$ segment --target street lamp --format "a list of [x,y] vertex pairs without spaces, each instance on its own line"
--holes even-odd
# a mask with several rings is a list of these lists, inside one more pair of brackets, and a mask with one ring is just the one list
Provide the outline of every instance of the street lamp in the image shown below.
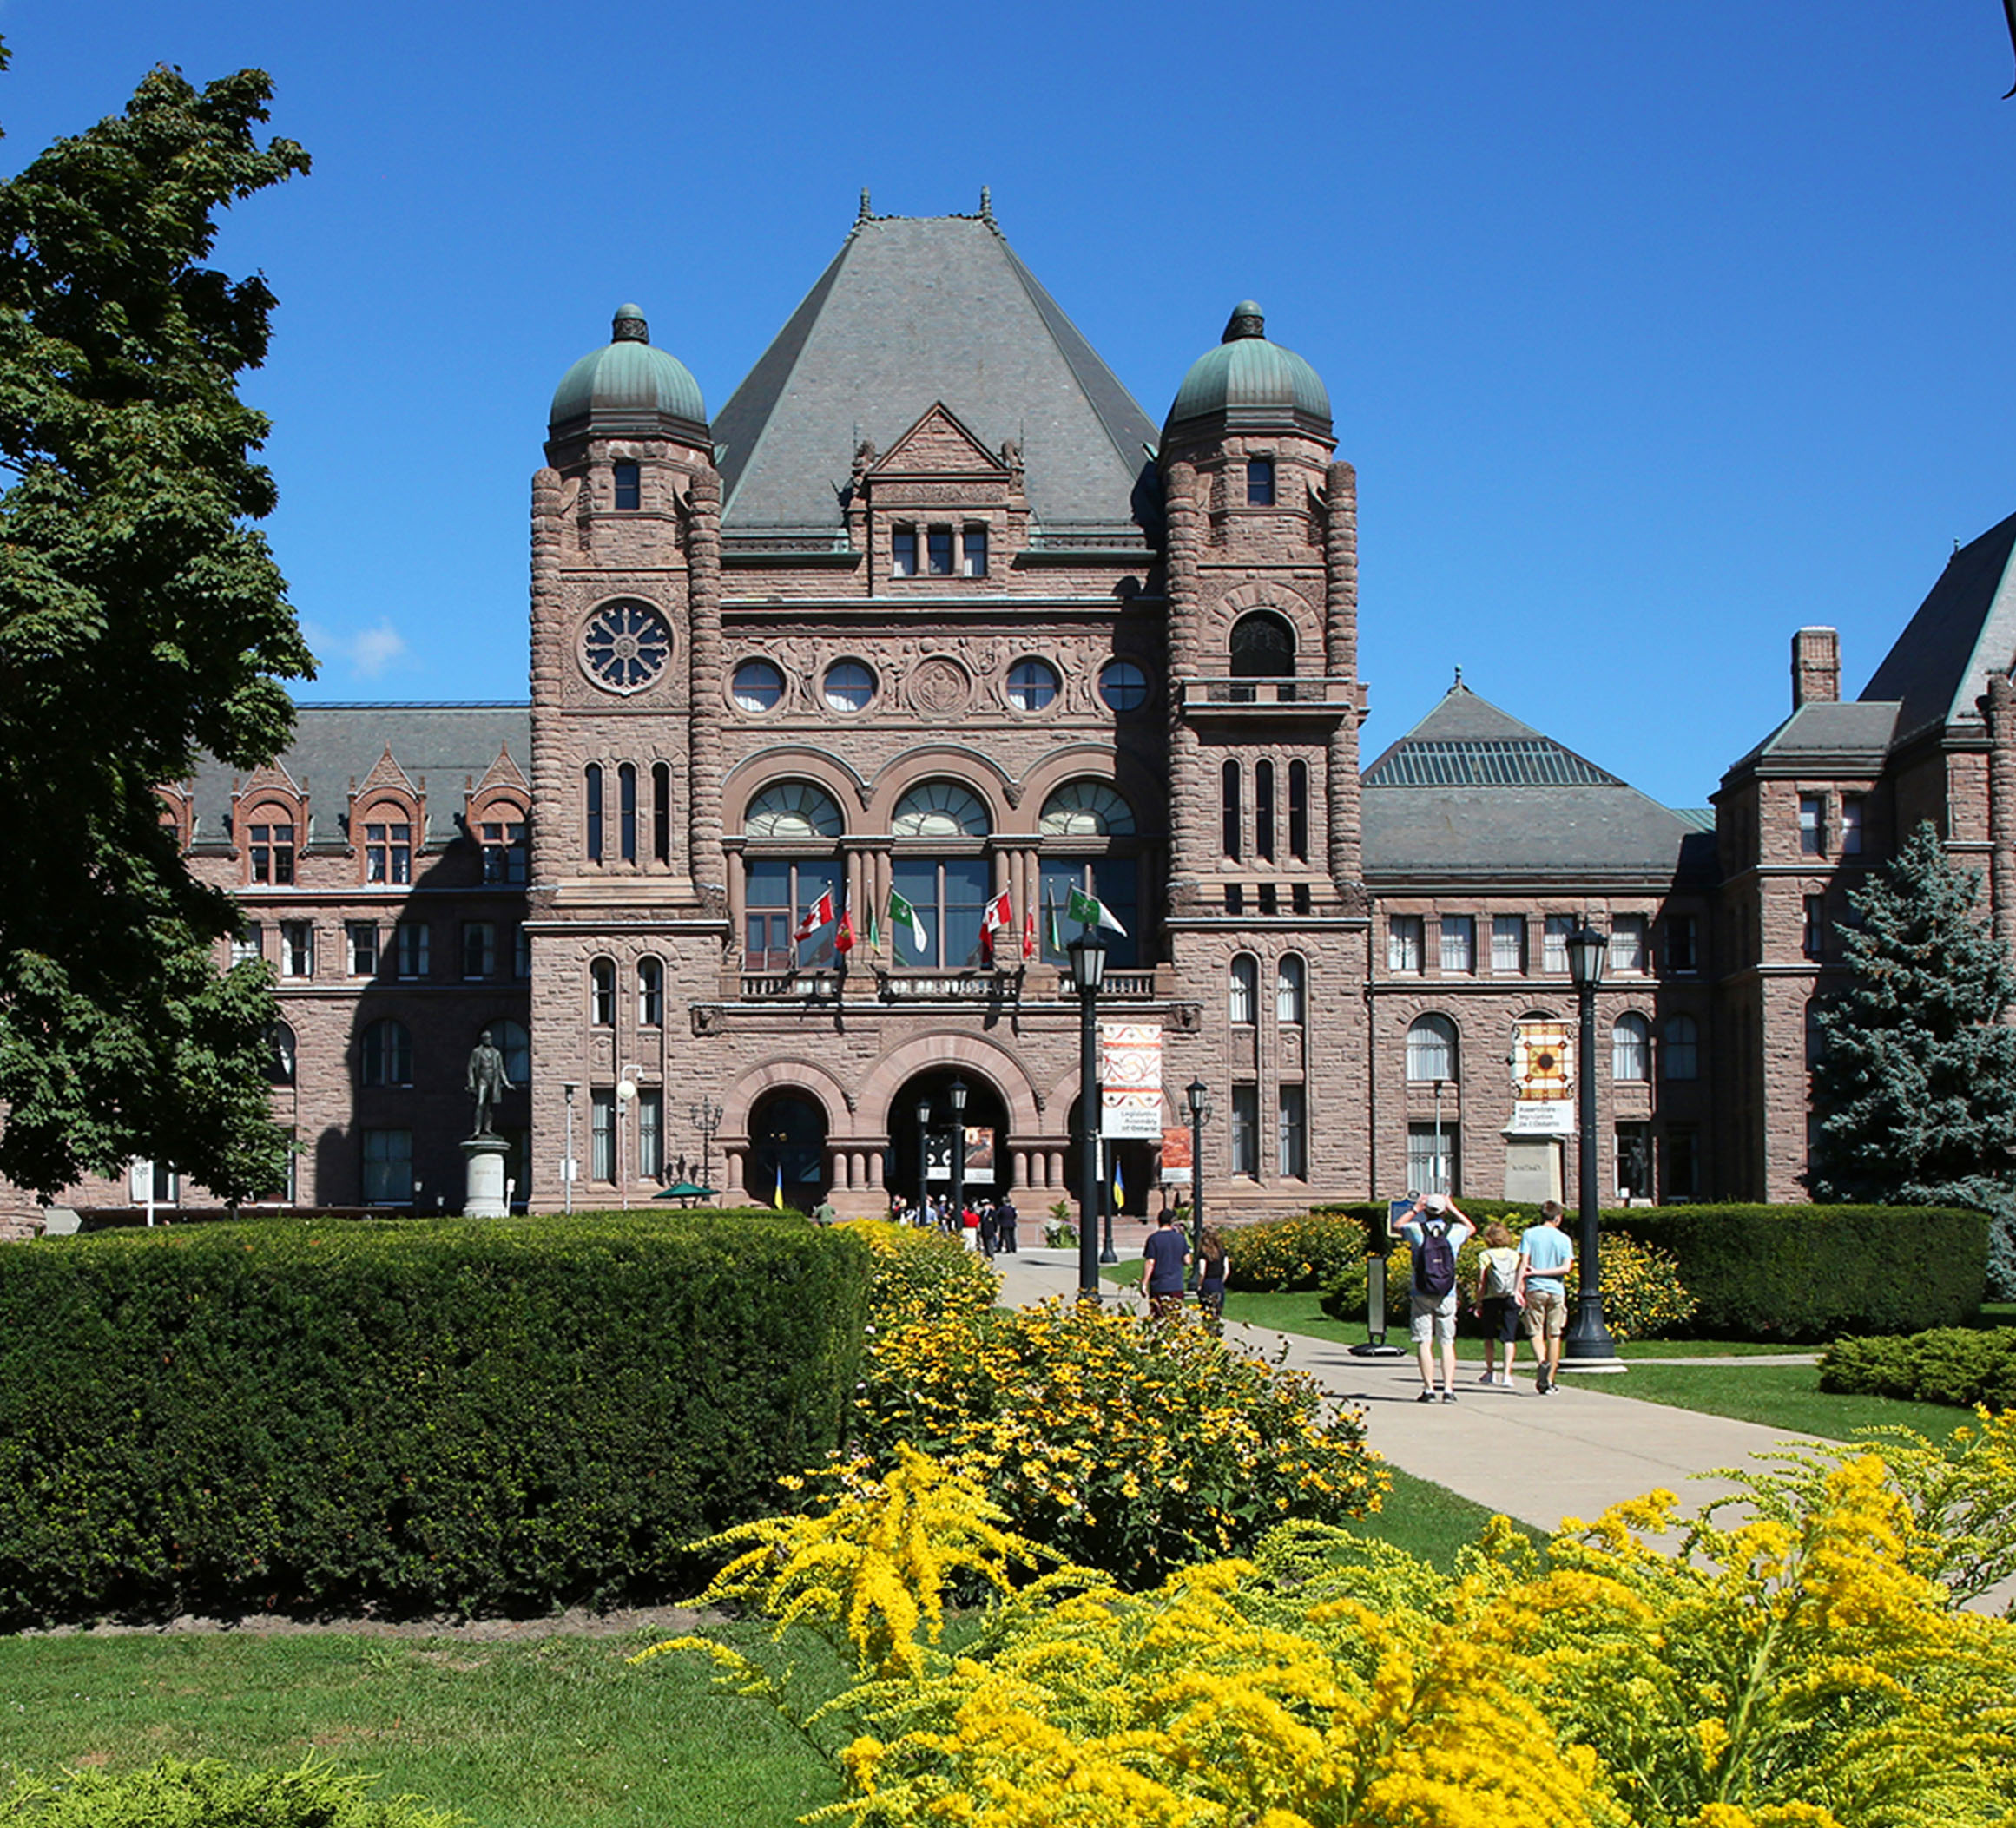
[[576,1166],[574,1149],[574,1122],[576,1082],[565,1082],[563,1085],[565,1099],[565,1132],[563,1171],[564,1212],[570,1216],[572,1207],[572,1193]]
[[1185,1089],[1192,1134],[1191,1192],[1191,1260],[1187,1286],[1193,1291],[1197,1287],[1200,1275],[1203,1203],[1202,1188],[1202,1125],[1209,1114],[1209,1088],[1201,1080],[1193,1080]]
[[635,1069],[628,1069],[616,1088],[616,1107],[615,1115],[613,1141],[616,1168],[623,1209],[627,1211],[629,1204],[629,1186],[625,1173],[625,1161],[623,1139],[625,1122],[630,1108],[637,1095],[637,1088],[633,1074]]
[[917,1224],[924,1225],[930,1196],[928,1160],[932,1113],[928,1102],[920,1099],[917,1109],[919,1181]]
[[1600,1285],[1596,1072],[1596,995],[1601,978],[1609,940],[1586,920],[1565,941],[1570,974],[1578,999],[1578,1228],[1579,1299],[1577,1315],[1563,1345],[1563,1358],[1584,1369],[1623,1369],[1604,1318]]
[[720,1103],[704,1097],[690,1108],[691,1121],[702,1137],[703,1149],[702,1167],[699,1184],[703,1187],[710,1187],[711,1140],[723,1121],[723,1109]]
[[954,1223],[963,1233],[965,1203],[965,1115],[969,1089],[961,1078],[955,1075],[946,1091],[952,1115],[952,1130],[951,1167],[951,1193]]
[[1073,983],[1081,1001],[1081,1102],[1083,1140],[1079,1255],[1079,1299],[1097,1303],[1100,1298],[1097,1228],[1102,1203],[1102,1182],[1099,1168],[1099,1134],[1101,1108],[1095,1008],[1103,978],[1109,949],[1089,923],[1066,948]]

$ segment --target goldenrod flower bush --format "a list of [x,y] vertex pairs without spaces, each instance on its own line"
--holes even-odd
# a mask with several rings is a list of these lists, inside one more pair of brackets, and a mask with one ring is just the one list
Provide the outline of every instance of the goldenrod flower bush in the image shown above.
[[[1087,1570],[1061,1565],[1018,1588],[1009,1570],[1043,1560],[972,1483],[910,1453],[885,1480],[842,1476],[821,1512],[735,1533],[747,1548],[709,1592],[778,1612],[781,1634],[811,1628],[840,1647],[855,1675],[839,1693],[808,1705],[765,1663],[696,1638],[675,1643],[715,1657],[724,1685],[780,1705],[843,1770],[847,1795],[805,1819],[876,1828],[936,1821],[986,1828],[1941,1828],[2016,1825],[2016,1623],[1959,1610],[1927,1478],[2000,1494],[2006,1552],[2015,1432],[2002,1417],[1914,1472],[1908,1441],[1830,1448],[1743,1475],[1743,1510],[1713,1505],[1666,1556],[1644,1540],[1670,1525],[1671,1493],[1614,1508],[1590,1528],[1570,1522],[1542,1554],[1499,1519],[1446,1576],[1391,1547],[1298,1519],[1266,1534],[1249,1559],[1205,1561],[1134,1595]],[[954,1569],[981,1570],[996,1595],[955,1648],[944,1647],[936,1598]]]

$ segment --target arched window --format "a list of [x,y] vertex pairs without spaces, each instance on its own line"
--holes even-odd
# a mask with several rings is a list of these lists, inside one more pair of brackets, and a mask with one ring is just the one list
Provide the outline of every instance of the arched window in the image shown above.
[[524,1025],[512,1019],[504,1018],[484,1024],[491,1029],[493,1042],[503,1055],[506,1076],[513,1089],[524,1088],[529,1083],[530,1074],[530,1052],[529,1034]]
[[1239,954],[1232,958],[1229,974],[1229,1014],[1231,1023],[1236,1026],[1253,1026],[1257,1021],[1258,968],[1256,960],[1249,955]]
[[413,826],[412,813],[406,806],[398,802],[384,801],[372,806],[363,813],[365,880],[371,884],[405,884],[412,881]]
[[1618,1082],[1643,1082],[1650,1080],[1650,1025],[1644,1016],[1629,1012],[1618,1018],[1612,1029],[1612,1078]]
[[295,1032],[286,1022],[276,1021],[268,1028],[268,1077],[270,1084],[276,1087],[292,1087],[297,1082],[297,1041]]
[[1110,785],[1097,779],[1077,779],[1063,784],[1047,798],[1041,814],[1040,829],[1048,837],[1092,838],[1133,835],[1136,829],[1135,816],[1126,800]]
[[254,809],[246,825],[247,881],[256,884],[290,885],[295,881],[296,828],[291,812],[283,806],[270,805]]
[[837,803],[823,790],[807,783],[787,780],[766,786],[749,802],[744,821],[745,834],[751,838],[785,839],[832,838],[840,836],[845,825]]
[[1669,1082],[1696,1080],[1698,1076],[1698,1027],[1694,1018],[1683,1013],[1668,1017],[1664,1026],[1661,1064],[1663,1077]]
[[483,881],[487,884],[524,884],[529,878],[528,825],[525,810],[517,803],[497,800],[484,806],[474,821],[482,854]]
[[1227,760],[1222,769],[1222,852],[1226,858],[1237,863],[1241,857],[1242,823],[1241,768],[1236,761]]
[[669,863],[670,856],[671,806],[670,769],[668,763],[660,761],[654,764],[651,772],[652,856],[655,861],[662,865]]
[[619,830],[619,853],[623,862],[634,865],[637,857],[637,774],[634,764],[623,763],[618,768]]
[[593,1026],[603,1028],[614,1028],[616,1018],[616,970],[614,962],[603,957],[592,961],[590,968],[590,1018]]
[[639,961],[637,978],[638,1006],[637,1020],[641,1027],[653,1029],[662,1027],[663,1020],[664,976],[662,961],[654,957],[646,957]]
[[366,1025],[360,1040],[360,1080],[364,1087],[410,1087],[413,1082],[412,1039],[405,1024],[395,1018],[383,1018]]
[[1255,850],[1259,859],[1271,863],[1275,860],[1275,767],[1272,760],[1262,759],[1255,764]]
[[1308,816],[1309,812],[1308,770],[1307,762],[1297,759],[1289,763],[1288,816],[1289,854],[1296,862],[1307,862],[1309,852]]
[[1269,610],[1255,610],[1241,618],[1233,628],[1230,639],[1230,663],[1232,676],[1238,678],[1291,678],[1295,673],[1296,641],[1292,625],[1282,615]]
[[584,770],[586,854],[589,862],[599,864],[603,857],[603,771],[600,764],[590,763]]
[[921,783],[906,792],[898,803],[893,823],[893,834],[899,838],[974,838],[988,836],[992,824],[985,802],[969,788],[958,782],[940,779]]
[[1407,1034],[1407,1075],[1409,1082],[1453,1082],[1458,1078],[1458,1039],[1455,1026],[1449,1018],[1438,1015],[1426,1015],[1415,1019]]
[[1306,966],[1302,957],[1292,953],[1282,956],[1277,969],[1276,1002],[1276,1021],[1284,1025],[1300,1026],[1304,1023],[1306,1003]]

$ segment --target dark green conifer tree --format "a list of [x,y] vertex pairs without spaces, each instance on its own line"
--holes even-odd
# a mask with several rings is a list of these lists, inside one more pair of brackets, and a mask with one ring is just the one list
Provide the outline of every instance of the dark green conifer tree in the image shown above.
[[1993,1214],[1989,1282],[1997,1293],[2016,1294],[2016,1032],[2002,1017],[2016,1001],[2016,977],[2006,949],[1975,911],[1980,877],[1954,867],[1929,822],[1913,832],[1894,859],[1850,898],[1861,922],[1841,929],[1851,982],[1819,1012],[1827,1048],[1815,1068],[1815,1096],[1822,1115],[1809,1185],[1821,1200],[1980,1207]]

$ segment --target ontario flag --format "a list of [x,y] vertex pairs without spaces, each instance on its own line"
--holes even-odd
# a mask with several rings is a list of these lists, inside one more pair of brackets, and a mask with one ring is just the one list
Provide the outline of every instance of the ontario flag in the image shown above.
[[794,934],[794,943],[802,944],[815,932],[834,922],[835,913],[832,891],[827,889],[805,913]]
[[1004,891],[986,904],[981,922],[981,943],[985,956],[992,961],[996,951],[994,935],[999,930],[1005,928],[1012,931],[1012,920],[1010,894]]
[[1024,963],[1036,959],[1038,953],[1038,940],[1034,910],[1030,908],[1025,913],[1022,957]]
[[832,944],[834,953],[843,957],[852,951],[857,937],[851,919],[851,906],[840,914]]

